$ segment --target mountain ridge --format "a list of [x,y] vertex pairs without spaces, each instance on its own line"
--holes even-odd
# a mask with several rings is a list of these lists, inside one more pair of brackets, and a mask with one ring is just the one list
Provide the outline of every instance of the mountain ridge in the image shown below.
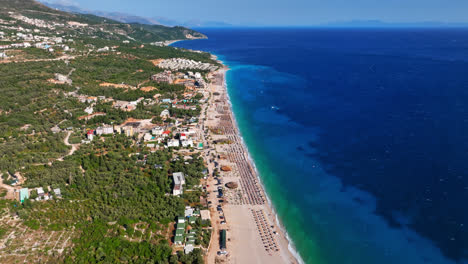
[[45,29],[50,31],[57,30],[65,32],[73,31],[78,34],[93,37],[99,36],[105,39],[140,41],[146,43],[174,40],[206,38],[205,35],[194,30],[179,26],[169,27],[161,25],[143,25],[143,23],[126,23],[92,14],[71,13],[51,8],[38,1],[32,0],[0,0],[0,19],[9,20],[13,14],[20,15],[25,17],[24,26],[31,27],[37,27],[36,22],[43,21],[39,23],[44,24],[44,21],[55,25],[51,28]]
[[91,14],[100,16],[115,20],[124,23],[135,23],[153,25],[176,26],[181,26],[189,28],[198,27],[232,27],[233,25],[225,22],[219,21],[205,21],[194,19],[183,22],[160,16],[152,17],[147,17],[121,12],[108,12],[97,10],[93,10],[85,9],[75,5],[62,4],[58,3],[44,2],[42,3],[54,9],[75,13],[84,14]]

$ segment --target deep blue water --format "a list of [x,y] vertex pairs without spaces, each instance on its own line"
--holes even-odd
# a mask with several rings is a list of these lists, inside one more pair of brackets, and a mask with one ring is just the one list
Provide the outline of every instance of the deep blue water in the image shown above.
[[269,195],[301,258],[308,263],[466,263],[468,258],[468,106],[468,29],[374,29],[370,30],[308,29],[201,29],[209,36],[208,40],[178,42],[174,46],[208,51],[217,54],[232,69],[227,73],[228,89],[239,126]]

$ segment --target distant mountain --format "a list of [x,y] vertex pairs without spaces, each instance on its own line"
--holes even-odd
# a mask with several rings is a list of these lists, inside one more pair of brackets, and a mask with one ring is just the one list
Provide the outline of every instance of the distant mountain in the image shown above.
[[[74,5],[68,5],[57,3],[53,3],[45,1],[41,1],[46,5],[52,8],[63,11],[67,12],[83,14],[90,14],[98,16],[104,17],[118,21],[124,23],[134,23],[154,25],[164,25],[155,19],[143,17],[125,13],[117,12],[108,12],[84,9]],[[173,24],[169,26],[180,25],[178,24]]]
[[414,27],[428,27],[426,28],[433,27],[468,27],[468,23],[449,23],[434,21],[412,22],[405,22],[407,23],[399,22],[388,22],[377,20],[351,20],[353,21],[332,22],[320,25],[320,26],[331,27],[349,27],[372,28],[382,28],[401,27],[405,27],[409,28]]
[[215,21],[204,21],[196,20],[192,20],[184,23],[182,25],[186,27],[192,28],[213,27],[233,27],[234,25],[225,22]]
[[42,0],[43,3],[48,6],[59,10],[68,12],[84,14],[90,14],[98,16],[104,17],[118,21],[124,23],[134,23],[152,25],[179,26],[188,27],[188,28],[197,27],[230,27],[234,25],[228,23],[217,21],[213,21],[191,20],[184,22],[179,21],[160,16],[151,18],[125,13],[119,12],[107,12],[94,10],[90,10],[84,9],[74,5],[69,5],[49,2],[45,0]]

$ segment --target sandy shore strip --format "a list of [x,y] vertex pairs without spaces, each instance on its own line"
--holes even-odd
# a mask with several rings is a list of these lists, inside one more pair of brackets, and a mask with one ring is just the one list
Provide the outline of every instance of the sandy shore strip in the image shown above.
[[[203,154],[211,174],[215,170],[220,171],[220,178],[209,177],[206,182],[207,186],[210,211],[213,228],[213,234],[207,256],[206,263],[299,263],[289,249],[289,243],[284,233],[276,221],[276,217],[268,203],[262,185],[251,161],[247,150],[242,140],[232,112],[225,84],[225,74],[228,69],[226,67],[212,74],[209,90],[210,94],[210,99],[203,109],[201,118],[203,130],[205,131],[205,147]],[[222,229],[226,230],[227,237],[225,254],[217,254],[224,250],[220,249],[219,235]],[[226,183],[235,183],[236,188],[231,189],[226,187]],[[223,188],[223,197],[219,197],[218,188]]]

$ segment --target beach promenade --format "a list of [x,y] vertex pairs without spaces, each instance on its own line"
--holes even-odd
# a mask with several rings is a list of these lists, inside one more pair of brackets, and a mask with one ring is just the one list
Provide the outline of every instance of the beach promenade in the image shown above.
[[[234,118],[224,82],[227,69],[225,68],[214,73],[211,79],[210,90],[210,100],[205,107],[203,127],[205,131],[205,144],[204,157],[211,173],[215,171],[219,172],[219,177],[209,177],[207,181],[208,199],[210,203],[211,220],[213,225],[213,235],[207,258],[207,263],[298,263],[288,248],[288,242],[284,233],[276,222],[276,217],[273,213],[267,201],[263,188],[251,161],[247,150],[241,138]],[[227,238],[225,250],[220,249],[220,230],[226,230]],[[228,188],[225,183],[234,183],[235,188]],[[223,194],[220,196],[218,189],[222,189]]]

